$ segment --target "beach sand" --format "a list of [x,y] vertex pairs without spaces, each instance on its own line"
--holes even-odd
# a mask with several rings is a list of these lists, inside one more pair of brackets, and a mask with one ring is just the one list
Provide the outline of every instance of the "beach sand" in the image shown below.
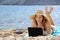
[[27,29],[25,29],[25,31],[21,34],[17,34],[15,33],[17,29],[13,30],[9,30],[1,31],[0,34],[0,40],[60,40],[60,35],[54,36],[50,35],[46,36],[42,36],[32,37],[28,37],[28,38],[24,36],[28,33]]

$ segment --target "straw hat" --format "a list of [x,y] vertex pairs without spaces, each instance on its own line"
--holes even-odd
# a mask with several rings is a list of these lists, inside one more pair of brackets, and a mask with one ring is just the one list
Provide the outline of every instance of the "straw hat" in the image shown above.
[[37,10],[36,14],[31,15],[30,18],[30,19],[35,20],[35,16],[37,13],[41,13],[39,14],[44,16],[44,12],[41,10]]
[[41,14],[39,15],[44,15],[44,12],[41,10],[37,10],[36,14],[39,13]]

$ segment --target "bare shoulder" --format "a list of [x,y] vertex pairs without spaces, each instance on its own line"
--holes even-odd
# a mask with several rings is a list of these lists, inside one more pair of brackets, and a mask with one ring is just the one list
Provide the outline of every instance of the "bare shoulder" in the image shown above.
[[50,26],[50,24],[51,23],[47,22],[44,24]]

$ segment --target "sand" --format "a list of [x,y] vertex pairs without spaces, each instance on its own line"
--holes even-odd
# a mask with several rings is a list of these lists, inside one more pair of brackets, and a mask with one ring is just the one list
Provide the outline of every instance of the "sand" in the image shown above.
[[9,30],[1,31],[0,34],[0,40],[60,40],[60,35],[54,36],[51,35],[43,36],[31,37],[25,37],[25,36],[28,32],[26,28],[25,31],[21,34],[17,34],[14,32],[18,29],[15,30]]

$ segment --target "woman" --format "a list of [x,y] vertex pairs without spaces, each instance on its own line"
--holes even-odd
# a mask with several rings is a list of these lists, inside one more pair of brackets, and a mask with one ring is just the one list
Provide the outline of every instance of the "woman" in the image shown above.
[[46,9],[46,15],[49,20],[50,24],[50,25],[52,29],[51,31],[53,32],[55,29],[55,25],[53,21],[51,16],[50,15],[53,10],[53,7],[50,8],[50,10],[49,12],[47,6]]
[[46,16],[47,16],[49,20],[51,25],[55,26],[55,25],[50,15],[53,10],[53,7],[50,8],[50,10],[49,12],[47,6],[46,8]]
[[34,16],[33,14],[30,18],[32,19],[32,27],[39,27],[43,29],[44,34],[50,34],[51,32],[51,26],[49,25],[54,25],[52,18],[50,16],[51,10],[52,12],[52,6],[49,12],[47,10],[47,6],[46,8],[46,15],[48,16],[44,16],[44,14],[42,10],[38,10]]

